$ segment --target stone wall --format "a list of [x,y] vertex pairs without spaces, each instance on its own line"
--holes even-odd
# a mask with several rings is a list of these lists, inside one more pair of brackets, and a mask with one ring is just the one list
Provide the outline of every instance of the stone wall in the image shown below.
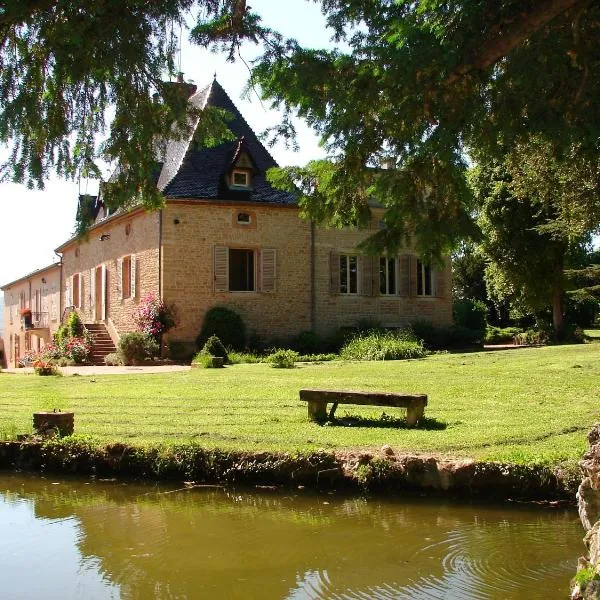
[[[243,205],[169,201],[164,211],[163,226],[163,299],[176,307],[178,326],[168,334],[169,339],[192,342],[199,333],[207,310],[216,305],[228,306],[239,313],[246,323],[249,334],[266,339],[291,336],[310,328],[310,283],[309,224],[300,220],[294,207],[261,206],[257,204]],[[247,249],[254,253],[255,282],[253,291],[229,291],[216,283],[215,276],[215,253],[217,248],[224,249],[225,254],[230,249]],[[266,286],[263,280],[262,258],[264,250],[275,250],[275,284]],[[249,222],[237,223],[240,212],[248,216]]]
[[579,512],[582,523],[586,531],[584,541],[589,553],[588,558],[579,558],[578,574],[574,581],[572,599],[600,600],[600,424],[596,424],[588,436],[590,447],[581,464],[584,477],[580,485],[577,496]]
[[[104,320],[97,310],[100,299],[96,282],[92,284],[91,280],[97,269],[101,272],[103,267],[106,274],[105,295],[106,317],[119,333],[135,330],[132,317],[138,306],[140,299],[147,293],[159,294],[159,213],[137,210],[132,213],[111,219],[90,231],[87,239],[72,242],[63,247],[63,306],[74,304],[85,324]],[[131,297],[124,297],[122,290],[122,271],[123,257],[132,256],[134,261],[135,279]],[[81,283],[77,284],[74,276],[79,277]],[[73,289],[79,284],[79,294]],[[101,285],[99,273],[97,282]]]
[[[56,264],[40,270],[13,283],[4,287],[4,306],[3,325],[5,345],[4,349],[7,367],[16,367],[19,358],[23,356],[28,350],[40,350],[51,341],[53,335],[60,325],[60,290],[61,284],[60,265]],[[34,313],[38,313],[38,319],[34,316],[33,323],[41,326],[29,331],[23,330],[20,312],[21,308],[28,308]]]

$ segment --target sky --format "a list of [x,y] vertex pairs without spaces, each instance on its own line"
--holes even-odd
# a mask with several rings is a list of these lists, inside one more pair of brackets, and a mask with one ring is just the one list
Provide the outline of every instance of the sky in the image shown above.
[[[96,193],[98,183],[93,181],[77,183],[51,178],[46,184],[44,190],[30,190],[19,184],[0,184],[0,257],[0,286],[59,260],[53,250],[70,238],[74,229],[78,193]],[[201,87],[209,83],[215,73],[218,80],[256,133],[262,132],[279,118],[277,113],[261,103],[255,95],[248,101],[240,98],[248,77],[248,71],[243,62],[227,63],[224,56],[205,51],[191,45],[184,39],[181,55],[181,67],[186,81],[192,81]],[[318,6],[305,0],[286,0],[280,3],[269,0],[251,0],[252,9],[263,17],[263,24],[280,32],[285,36],[297,38],[304,46],[323,47],[331,46],[323,17]],[[279,144],[269,150],[280,165],[304,164],[310,160],[324,156],[324,151],[319,147],[317,137],[300,122],[297,126],[300,151],[296,153]],[[243,57],[248,62],[259,54],[259,47],[248,44],[243,49]],[[4,161],[8,153],[6,148],[0,148],[0,161]]]

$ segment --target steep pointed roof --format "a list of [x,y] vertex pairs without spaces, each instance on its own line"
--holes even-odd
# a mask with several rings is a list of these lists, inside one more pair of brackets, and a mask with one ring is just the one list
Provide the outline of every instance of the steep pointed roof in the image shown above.
[[[274,189],[267,181],[265,176],[267,169],[278,166],[276,162],[258,138],[220,84],[215,79],[208,85],[191,96],[189,101],[192,106],[201,110],[208,106],[226,110],[234,118],[226,124],[236,139],[211,148],[196,148],[192,140],[199,121],[198,117],[190,121],[190,135],[182,140],[170,140],[167,145],[162,168],[157,185],[167,199],[182,199],[241,200],[262,203],[271,203],[293,205],[297,202],[293,194]],[[226,183],[226,176],[233,160],[242,145],[248,152],[256,168],[252,181],[252,190],[230,190]]]

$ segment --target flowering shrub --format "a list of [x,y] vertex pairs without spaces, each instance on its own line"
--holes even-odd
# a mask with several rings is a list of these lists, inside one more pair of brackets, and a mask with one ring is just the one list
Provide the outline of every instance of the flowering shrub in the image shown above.
[[165,333],[175,325],[174,316],[172,310],[164,304],[162,300],[151,293],[145,296],[141,299],[140,304],[134,316],[134,320],[138,330],[142,333],[149,335],[158,340],[161,335]]
[[42,360],[35,360],[32,365],[36,374],[42,376],[54,375],[58,373],[55,366],[53,363]]
[[82,337],[74,337],[66,341],[66,342],[63,354],[64,357],[73,361],[78,364],[85,362],[89,357],[91,353],[91,345],[88,340]]

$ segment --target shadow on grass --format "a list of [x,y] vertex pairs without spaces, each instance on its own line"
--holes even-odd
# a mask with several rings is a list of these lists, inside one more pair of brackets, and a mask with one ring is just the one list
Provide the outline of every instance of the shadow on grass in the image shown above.
[[324,425],[340,427],[359,427],[382,428],[405,429],[430,430],[445,430],[447,427],[447,423],[433,418],[424,417],[420,419],[416,427],[409,426],[404,418],[388,416],[385,412],[378,418],[372,418],[355,415],[346,415],[342,417],[336,417],[331,421],[327,421]]

